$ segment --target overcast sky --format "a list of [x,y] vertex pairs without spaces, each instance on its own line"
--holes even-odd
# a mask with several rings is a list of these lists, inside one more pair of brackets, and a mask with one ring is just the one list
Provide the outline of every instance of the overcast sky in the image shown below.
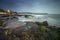
[[56,14],[60,14],[60,0],[0,0],[0,8],[5,9],[9,9],[13,11],[22,12],[34,12],[43,13]]

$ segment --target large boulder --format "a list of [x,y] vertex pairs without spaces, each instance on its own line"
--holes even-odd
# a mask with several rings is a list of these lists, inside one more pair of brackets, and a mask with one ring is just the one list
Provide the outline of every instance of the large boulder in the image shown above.
[[46,21],[45,20],[42,24],[45,26],[48,26],[48,22]]

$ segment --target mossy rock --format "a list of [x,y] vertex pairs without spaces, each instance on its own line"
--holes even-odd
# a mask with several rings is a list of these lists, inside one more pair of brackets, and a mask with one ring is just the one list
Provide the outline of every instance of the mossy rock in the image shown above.
[[2,27],[4,27],[8,24],[5,22],[4,22],[2,23]]
[[44,31],[48,30],[50,29],[45,26],[41,26],[41,30]]
[[45,20],[42,24],[45,26],[48,26],[48,22],[46,21]]

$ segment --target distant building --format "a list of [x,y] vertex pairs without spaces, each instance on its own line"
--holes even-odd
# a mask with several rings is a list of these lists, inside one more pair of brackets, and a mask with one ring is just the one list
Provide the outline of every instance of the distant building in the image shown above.
[[11,15],[11,11],[10,10],[6,10],[6,11],[2,9],[0,9],[0,15]]
[[17,15],[17,12],[13,12],[9,10],[4,11],[3,9],[0,9],[0,14],[11,15]]
[[0,15],[6,14],[6,12],[2,9],[0,9]]
[[6,10],[6,15],[11,15],[11,11],[10,10]]

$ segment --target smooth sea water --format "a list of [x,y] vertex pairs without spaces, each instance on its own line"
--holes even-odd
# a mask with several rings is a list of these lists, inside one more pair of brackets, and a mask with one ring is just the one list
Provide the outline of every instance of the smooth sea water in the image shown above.
[[49,24],[50,25],[51,25],[55,26],[60,27],[60,14],[50,14],[47,16],[47,20]]

